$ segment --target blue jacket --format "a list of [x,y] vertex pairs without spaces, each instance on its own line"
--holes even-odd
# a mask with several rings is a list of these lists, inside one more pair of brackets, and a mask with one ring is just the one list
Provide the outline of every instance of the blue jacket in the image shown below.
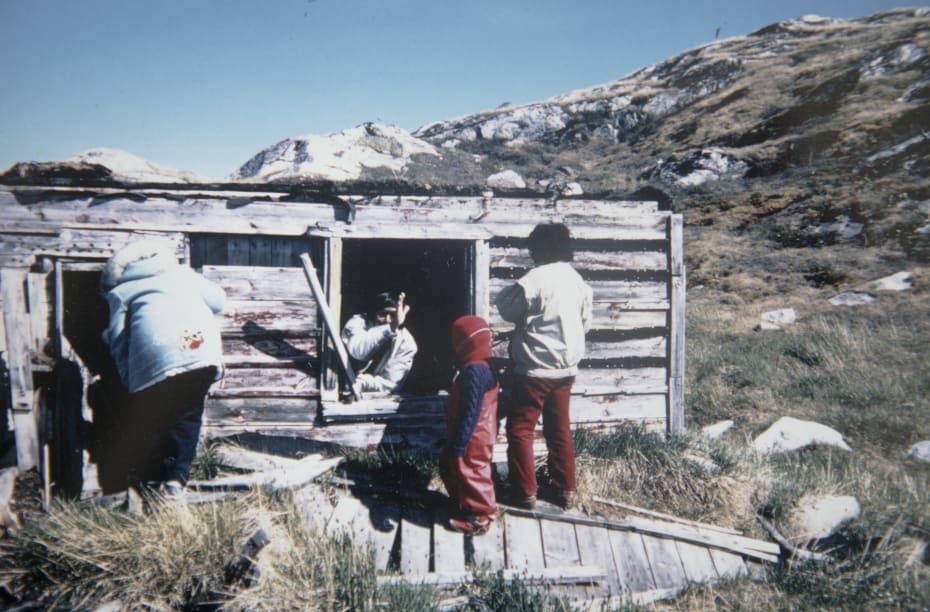
[[217,380],[223,375],[220,329],[215,314],[222,310],[225,297],[223,289],[187,267],[180,266],[170,253],[159,253],[122,264],[115,273],[111,270],[106,286],[113,286],[106,294],[110,315],[109,325],[104,334],[122,381],[131,394],[177,374],[211,366],[217,367]]

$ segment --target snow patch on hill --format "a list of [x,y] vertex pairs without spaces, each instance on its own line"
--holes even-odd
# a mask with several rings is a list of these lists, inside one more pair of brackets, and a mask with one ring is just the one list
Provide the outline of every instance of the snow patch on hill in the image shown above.
[[422,154],[439,156],[439,152],[434,146],[413,136],[399,127],[366,123],[359,126],[328,135],[309,135],[283,140],[263,150],[246,163],[233,175],[232,179],[249,179],[272,180],[284,178],[302,178],[341,181],[358,179],[365,168],[386,168],[396,173],[402,172],[413,155]]
[[69,161],[78,161],[102,165],[110,170],[115,178],[130,182],[175,183],[191,183],[202,182],[202,178],[191,172],[158,165],[125,151],[112,148],[100,147],[87,150],[72,157]]

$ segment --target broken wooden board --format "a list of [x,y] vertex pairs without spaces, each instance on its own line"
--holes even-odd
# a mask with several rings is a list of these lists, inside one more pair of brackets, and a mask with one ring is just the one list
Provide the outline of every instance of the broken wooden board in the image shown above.
[[188,482],[188,486],[193,489],[200,490],[216,490],[220,489],[233,490],[246,489],[258,486],[265,486],[275,489],[293,488],[305,485],[325,473],[333,469],[343,461],[342,457],[323,459],[321,455],[310,455],[283,468],[279,467],[268,470],[246,474],[225,476],[209,480],[200,480]]

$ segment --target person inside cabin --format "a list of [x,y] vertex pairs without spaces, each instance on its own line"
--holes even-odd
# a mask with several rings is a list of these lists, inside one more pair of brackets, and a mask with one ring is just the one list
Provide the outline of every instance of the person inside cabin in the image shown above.
[[585,347],[585,335],[590,327],[593,292],[570,263],[574,259],[570,231],[564,224],[538,224],[529,235],[528,246],[534,267],[517,281],[502,290],[494,302],[503,319],[515,324],[509,347],[513,377],[506,424],[508,468],[513,506],[533,509],[539,492],[533,452],[534,431],[541,416],[548,454],[547,461],[551,501],[564,508],[572,508],[576,499],[575,457],[570,421],[570,395]]
[[418,348],[413,336],[405,326],[410,307],[405,301],[406,297],[404,291],[395,296],[388,292],[382,292],[373,297],[365,313],[353,315],[344,326],[341,335],[342,340],[350,357],[356,362],[357,382],[362,391],[396,393],[401,390],[410,372]]
[[215,315],[223,309],[225,294],[223,289],[186,266],[180,265],[170,245],[159,239],[143,239],[129,244],[114,253],[104,266],[100,282],[109,310],[109,322],[102,339],[108,345],[121,381],[128,393],[122,422],[126,424],[118,442],[120,455],[127,463],[129,486],[143,492],[157,491],[169,498],[179,498],[183,495],[198,444],[206,395],[211,385],[224,375],[220,327]]
[[497,433],[497,410],[500,387],[488,361],[492,355],[491,334],[488,323],[482,317],[467,315],[457,319],[452,326],[452,346],[459,370],[454,380],[447,406],[447,421],[446,438],[439,460],[441,478],[453,504],[448,523],[450,528],[460,533],[485,534],[499,515],[492,478],[491,461]]

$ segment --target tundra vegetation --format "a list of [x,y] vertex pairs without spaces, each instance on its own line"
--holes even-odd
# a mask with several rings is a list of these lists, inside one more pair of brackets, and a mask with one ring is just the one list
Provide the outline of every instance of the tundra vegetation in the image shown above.
[[[911,444],[930,439],[930,318],[928,136],[929,15],[925,9],[902,9],[854,21],[800,20],[701,47],[608,85],[531,106],[563,118],[562,127],[538,136],[538,126],[521,124],[526,108],[510,106],[420,130],[416,135],[443,149],[443,155],[413,155],[400,179],[417,188],[482,188],[487,175],[512,167],[538,192],[554,181],[578,181],[588,196],[647,197],[684,214],[687,273],[686,433],[669,437],[634,426],[609,434],[577,433],[580,507],[611,518],[621,511],[596,501],[606,499],[741,530],[754,537],[769,538],[760,518],[785,532],[790,511],[803,499],[825,494],[853,495],[862,512],[832,537],[824,560],[786,559],[736,581],[697,586],[650,607],[667,610],[930,609],[930,465],[906,455]],[[60,503],[1,542],[0,588],[44,608],[91,609],[111,601],[127,608],[195,607],[214,601],[229,609],[428,610],[443,606],[471,610],[560,610],[570,603],[479,569],[474,582],[453,593],[417,586],[379,587],[368,552],[346,537],[330,538],[301,521],[292,496],[258,489],[243,497],[203,505],[165,506],[144,519],[117,509]],[[783,415],[821,423],[842,433],[851,450],[819,446],[770,455],[750,451],[752,439]],[[400,453],[367,456],[351,453],[348,467],[402,488],[438,486],[437,467],[430,457]],[[901,270],[912,274],[912,290],[874,293],[875,302],[856,306],[834,306],[830,298]],[[262,552],[258,577],[229,582],[226,568],[259,526],[272,542]],[[798,320],[780,330],[757,330],[762,312],[794,307]],[[735,425],[718,440],[701,435],[701,427],[728,419]],[[519,142],[492,136],[511,123],[535,137]],[[198,459],[205,475],[216,470],[208,449]],[[397,181],[396,173],[380,170],[362,179]]]
[[[654,604],[658,609],[861,609],[879,606],[918,610],[930,605],[927,528],[930,523],[930,465],[906,457],[910,443],[930,438],[928,352],[930,321],[925,315],[926,286],[920,277],[914,291],[902,292],[865,306],[841,309],[807,295],[793,303],[806,314],[781,331],[756,331],[760,303],[696,288],[688,298],[688,433],[669,437],[634,426],[609,434],[577,433],[580,499],[585,510],[619,518],[618,509],[598,504],[597,499],[607,499],[737,529],[759,538],[768,538],[758,519],[759,515],[779,527],[801,497],[829,493],[854,495],[862,505],[861,517],[845,525],[833,539],[828,561],[788,561],[767,566],[760,576],[692,588],[672,600]],[[51,607],[92,608],[111,601],[130,607],[187,607],[216,602],[229,609],[376,609],[429,610],[452,598],[462,610],[566,610],[569,603],[520,583],[510,584],[494,573],[476,570],[475,582],[452,593],[421,586],[378,586],[370,554],[346,535],[328,537],[301,520],[291,495],[255,490],[243,497],[205,504],[163,507],[143,518],[117,508],[87,508],[63,501],[3,541],[2,580],[20,599]],[[821,422],[842,431],[852,451],[816,446],[788,453],[764,455],[750,451],[750,441],[776,418],[787,415]],[[386,485],[407,489],[438,484],[437,467],[430,457],[399,452],[368,455],[354,451],[347,454],[347,469],[368,475]],[[261,556],[259,575],[251,581],[228,582],[228,566],[257,527],[265,530],[271,542]],[[701,426],[731,418],[736,425],[718,440],[700,435]],[[198,457],[198,468],[205,477],[217,470],[208,446]]]

